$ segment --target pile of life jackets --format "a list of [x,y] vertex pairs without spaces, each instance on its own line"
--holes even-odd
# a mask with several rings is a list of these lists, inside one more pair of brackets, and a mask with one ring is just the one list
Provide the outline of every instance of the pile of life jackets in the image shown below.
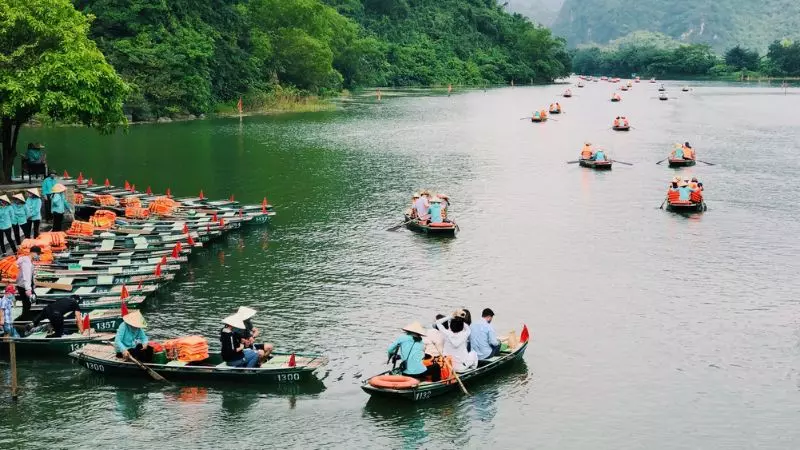
[[4,258],[0,261],[0,275],[4,279],[12,279],[16,280],[19,271],[18,267],[16,263],[16,257],[12,255]]
[[120,200],[120,206],[129,207],[135,207],[139,208],[142,206],[141,201],[138,197],[134,196],[128,196]]
[[73,236],[90,236],[94,234],[94,227],[93,223],[78,221],[77,220],[72,222],[70,229],[67,232],[68,235]]
[[117,202],[116,198],[110,195],[99,195],[94,198],[95,203],[101,206],[117,206],[118,202]]
[[138,207],[129,207],[131,206],[125,208],[125,218],[143,219],[147,218],[151,215],[149,209]]
[[108,230],[112,228],[115,224],[116,219],[117,215],[113,212],[108,210],[99,210],[90,218],[90,222],[94,227],[95,229]]
[[168,216],[173,215],[175,211],[180,205],[179,203],[167,197],[159,197],[150,202],[149,207],[149,211],[153,214],[163,216]]
[[694,203],[701,203],[703,199],[703,198],[702,194],[700,190],[695,190],[691,192],[690,197],[691,201]]
[[209,357],[208,352],[209,348],[207,340],[203,336],[192,335],[169,340],[165,341],[163,345],[167,353],[168,359],[189,362],[203,361]]
[[39,244],[40,247],[46,246],[49,244],[50,249],[53,251],[58,252],[66,250],[67,246],[67,234],[64,232],[45,232],[40,234],[36,240]]
[[615,127],[630,127],[629,122],[627,118],[623,117],[614,120],[613,125]]
[[18,249],[17,256],[30,256],[30,249],[35,246],[39,247],[41,251],[39,258],[39,263],[52,263],[54,259],[53,252],[50,243],[50,239],[43,239],[41,235],[39,239],[24,239]]

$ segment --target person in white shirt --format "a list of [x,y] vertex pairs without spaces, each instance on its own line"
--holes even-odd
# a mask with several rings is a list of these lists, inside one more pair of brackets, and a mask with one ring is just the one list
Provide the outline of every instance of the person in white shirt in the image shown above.
[[[431,330],[426,330],[426,333],[422,340],[425,345],[425,349],[424,350],[426,354],[432,357],[436,357],[441,356],[441,353],[444,346],[444,335],[437,329],[435,323]],[[437,313],[435,320],[438,321],[446,316]]]
[[[451,356],[453,360],[453,369],[457,372],[463,372],[477,367],[478,363],[478,358],[476,352],[467,350],[467,344],[469,340],[470,330],[469,326],[459,314],[454,317],[439,319],[436,323],[437,329],[442,333],[445,338],[443,352],[445,356]],[[449,321],[449,329],[444,327],[444,323]]]
[[420,197],[415,203],[415,208],[417,216],[420,220],[424,222],[428,220],[429,216],[429,209],[430,205],[429,200],[430,193],[428,191],[424,191],[420,193]]

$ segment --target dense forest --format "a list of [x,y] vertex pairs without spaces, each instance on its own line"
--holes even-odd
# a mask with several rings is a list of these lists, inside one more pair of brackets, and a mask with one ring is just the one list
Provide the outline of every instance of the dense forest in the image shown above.
[[564,41],[553,37],[548,29],[535,25],[519,14],[510,14],[494,0],[72,0],[77,9],[94,17],[89,35],[132,89],[124,108],[136,120],[213,111],[217,104],[232,104],[241,96],[251,106],[275,93],[324,94],[360,86],[424,86],[448,84],[482,85],[511,82],[547,82],[570,73],[570,60]]
[[764,51],[774,40],[797,35],[797,30],[800,25],[800,2],[796,0],[764,0],[757,2],[746,0],[674,0],[670,1],[654,0],[623,1],[618,0],[565,0],[558,17],[553,26],[554,33],[565,37],[570,45],[589,44],[606,45],[609,41],[636,31],[643,30],[663,33],[684,43],[709,45],[719,53],[738,44]]
[[582,47],[572,52],[572,66],[576,73],[589,74],[602,74],[623,77],[628,77],[635,73],[641,76],[672,77],[711,77],[776,76],[800,76],[800,43],[787,40],[775,41],[768,47],[768,51],[762,55],[756,49],[750,49],[737,45],[728,49],[721,55],[717,55],[710,45],[702,44],[683,44],[660,33],[637,32],[613,41],[608,45],[603,47]]

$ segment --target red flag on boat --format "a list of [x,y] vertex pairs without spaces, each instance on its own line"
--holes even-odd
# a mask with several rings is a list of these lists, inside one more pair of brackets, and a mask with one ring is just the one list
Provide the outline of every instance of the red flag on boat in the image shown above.
[[127,304],[123,299],[121,307],[121,314],[123,317],[129,313]]
[[173,248],[172,254],[172,258],[178,258],[178,257],[180,253],[180,249],[179,247],[180,243],[177,243]]
[[157,264],[155,269],[155,273],[154,273],[156,277],[160,277],[162,275],[162,271],[161,264]]
[[229,199],[230,202],[234,202],[235,200],[234,201],[234,196],[232,193]]
[[135,184],[132,184],[131,187],[131,192],[135,192],[136,190]]
[[242,97],[240,97],[237,103],[237,109],[240,115],[243,111],[243,104]]
[[264,196],[261,207],[262,213],[262,214],[266,214],[267,210],[268,203],[267,202],[267,198],[265,197]]
[[189,229],[187,224],[185,223],[184,222],[183,229],[183,233],[189,234],[187,233],[189,233]]
[[78,184],[82,184],[84,182],[84,178],[82,172],[79,172],[79,177],[78,175],[77,182]]
[[225,225],[224,219],[220,218],[219,221],[219,223],[220,227],[224,227]]
[[239,217],[242,218],[243,216],[243,210],[241,207],[239,210]]
[[523,343],[528,342],[529,338],[529,333],[528,329],[526,325],[523,325],[523,328],[520,337],[520,342]]
[[292,353],[289,358],[288,365],[288,367],[296,367],[296,360],[295,353]]
[[152,195],[152,190],[150,186],[148,186],[146,192],[147,195]]
[[199,194],[199,196],[200,200],[204,200],[205,197],[204,196],[203,190],[201,190]]
[[130,297],[127,287],[123,284],[123,285],[120,292],[120,299],[123,300],[124,300]]
[[110,182],[108,178],[106,178],[104,184],[105,187],[110,187]]
[[67,171],[65,169],[63,173],[63,178],[70,178],[70,177]]
[[92,187],[94,185],[93,178],[90,178],[88,181],[87,185],[90,187]]
[[212,221],[217,222],[218,220],[217,214],[215,211],[212,216]]
[[166,256],[162,256],[162,258],[160,264],[165,265],[167,264],[167,260]]
[[83,329],[84,331],[92,329],[91,328],[91,326],[89,314],[88,313],[83,316]]
[[188,245],[193,246],[195,245],[195,242],[191,235],[192,234],[187,233],[187,241]]
[[171,193],[171,189],[169,188],[167,188],[166,192],[166,196],[169,198],[171,198],[172,194]]
[[124,185],[124,189],[127,191],[129,191],[131,187],[130,183],[126,180],[125,179]]

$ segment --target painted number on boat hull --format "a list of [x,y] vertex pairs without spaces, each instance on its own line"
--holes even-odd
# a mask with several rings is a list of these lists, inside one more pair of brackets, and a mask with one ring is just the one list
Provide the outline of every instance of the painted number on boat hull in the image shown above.
[[88,369],[100,372],[104,372],[105,371],[105,367],[101,364],[86,362],[85,364]]
[[71,344],[70,345],[70,352],[73,352],[80,349],[86,345],[86,343],[73,343]]
[[96,330],[113,330],[115,327],[115,322],[113,321],[102,321],[104,322],[99,322],[93,325]]
[[300,374],[298,373],[286,373],[282,374],[277,374],[276,378],[278,382],[284,382],[291,383],[296,382],[300,380]]
[[430,399],[429,398],[431,397],[431,392],[429,391],[421,391],[419,392],[415,392],[414,397],[414,401]]

